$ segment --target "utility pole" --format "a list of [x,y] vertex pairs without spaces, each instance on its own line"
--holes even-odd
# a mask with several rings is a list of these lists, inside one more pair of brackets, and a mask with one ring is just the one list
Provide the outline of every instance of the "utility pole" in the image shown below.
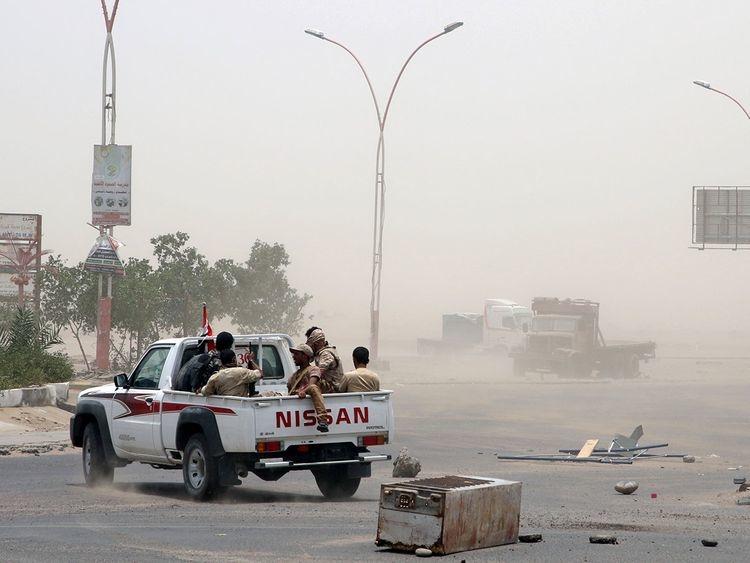
[[[101,141],[102,146],[115,144],[116,112],[116,66],[112,30],[118,7],[119,0],[115,0],[110,17],[105,0],[101,0],[107,34],[105,42],[103,61],[102,86],[102,108]],[[104,281],[105,274],[99,273],[98,278],[97,338],[96,357],[96,367],[100,370],[110,370],[110,359],[109,354],[110,344],[112,298],[112,273],[106,274],[106,286]],[[105,236],[113,237],[114,225],[98,225],[100,237]],[[107,92],[107,77],[111,60],[111,92]],[[109,121],[109,142],[107,142],[107,125]]]
[[442,32],[430,37],[417,46],[406,59],[402,66],[390,91],[384,112],[381,117],[380,108],[372,84],[364,67],[357,56],[347,47],[341,43],[329,38],[321,31],[313,29],[306,29],[305,33],[339,46],[352,56],[361,70],[369,88],[376,110],[379,132],[376,159],[375,186],[373,231],[371,284],[370,319],[370,357],[374,360],[378,360],[379,344],[379,330],[381,287],[382,267],[382,249],[385,212],[385,198],[386,190],[384,129],[391,103],[397,86],[407,66],[416,53],[428,43],[462,26],[464,22],[455,22],[446,26]]

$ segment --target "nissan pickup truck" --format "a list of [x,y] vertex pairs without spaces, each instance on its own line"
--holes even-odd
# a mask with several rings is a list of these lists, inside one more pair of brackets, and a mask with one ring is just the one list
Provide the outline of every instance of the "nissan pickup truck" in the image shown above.
[[279,391],[282,395],[245,397],[207,396],[172,390],[171,383],[181,367],[192,357],[204,351],[206,338],[194,337],[160,340],[150,345],[131,373],[114,376],[114,383],[81,391],[70,425],[71,443],[82,448],[83,472],[86,484],[92,486],[113,482],[115,468],[137,462],[161,469],[181,469],[186,493],[195,500],[204,500],[219,495],[251,473],[267,481],[276,481],[290,471],[310,470],[322,494],[329,498],[346,498],[355,494],[362,478],[371,476],[371,462],[390,460],[389,454],[371,453],[370,448],[390,444],[393,438],[393,412],[390,391],[324,394],[329,416],[329,433],[319,433],[311,400],[287,395],[286,382],[296,369],[289,348],[293,345],[290,336],[281,334],[235,336],[234,348],[240,363],[244,363],[249,352],[253,353],[263,368],[263,378],[256,385],[256,391]]

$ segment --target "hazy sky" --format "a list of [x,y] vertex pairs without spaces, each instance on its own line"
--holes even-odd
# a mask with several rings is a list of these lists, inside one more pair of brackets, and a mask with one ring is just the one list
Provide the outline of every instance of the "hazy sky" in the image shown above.
[[[690,84],[693,79],[707,80],[750,104],[749,3],[737,1],[446,1],[294,2],[121,0],[114,31],[118,85],[117,143],[133,145],[133,226],[115,229],[125,255],[147,256],[152,235],[183,229],[212,260],[224,256],[242,260],[254,238],[285,243],[293,261],[290,274],[295,286],[315,295],[309,313],[349,339],[366,337],[368,326],[374,160],[377,138],[374,110],[359,69],[343,50],[302,33],[315,26],[353,49],[363,61],[383,102],[400,66],[412,48],[450,22],[462,19],[464,27],[430,44],[416,56],[399,86],[386,130],[388,186],[381,323],[384,338],[437,333],[442,311],[480,311],[484,297],[505,297],[528,303],[535,294],[600,299],[605,330],[654,331],[683,327],[716,330],[743,328],[750,312],[747,288],[750,253],[690,250],[692,184],[749,184],[750,123],[732,102]],[[89,222],[92,146],[100,140],[101,63],[105,31],[98,0],[0,1],[0,74],[2,211],[43,213],[45,246],[74,260],[83,259],[96,236]]]

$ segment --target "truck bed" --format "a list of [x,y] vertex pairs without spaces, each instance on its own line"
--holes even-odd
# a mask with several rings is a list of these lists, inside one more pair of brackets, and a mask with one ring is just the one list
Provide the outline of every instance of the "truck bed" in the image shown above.
[[161,432],[164,450],[174,449],[176,432],[180,412],[189,407],[206,408],[214,413],[222,440],[223,449],[227,452],[257,452],[257,443],[265,441],[282,441],[281,451],[290,446],[311,443],[321,444],[348,441],[357,442],[358,438],[369,435],[386,435],[387,442],[391,442],[390,431],[393,427],[389,406],[391,391],[385,390],[376,392],[327,394],[323,396],[330,417],[328,433],[319,433],[312,402],[309,398],[301,399],[295,396],[258,397],[248,398],[225,396],[203,396],[181,391],[164,390],[161,411],[162,415]]

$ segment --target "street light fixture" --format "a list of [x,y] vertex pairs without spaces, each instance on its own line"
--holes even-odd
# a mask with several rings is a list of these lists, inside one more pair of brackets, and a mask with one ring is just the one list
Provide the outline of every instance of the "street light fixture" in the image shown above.
[[745,115],[750,119],[750,115],[741,103],[736,99],[730,95],[726,93],[715,88],[711,87],[710,83],[702,81],[693,81],[693,84],[717,93],[722,95],[728,98],[738,105]]
[[384,129],[391,103],[397,86],[407,66],[411,60],[420,49],[432,41],[462,26],[464,22],[454,22],[444,27],[443,31],[425,40],[414,49],[404,62],[389,93],[385,109],[382,116],[376,95],[369,77],[363,65],[356,55],[347,47],[341,43],[329,38],[321,31],[313,29],[306,29],[305,33],[337,45],[349,53],[362,71],[372,97],[376,112],[379,130],[379,136],[376,160],[375,191],[373,231],[371,292],[370,315],[370,354],[373,359],[378,359],[380,298],[381,294],[382,250],[386,185],[385,180],[385,156]]

